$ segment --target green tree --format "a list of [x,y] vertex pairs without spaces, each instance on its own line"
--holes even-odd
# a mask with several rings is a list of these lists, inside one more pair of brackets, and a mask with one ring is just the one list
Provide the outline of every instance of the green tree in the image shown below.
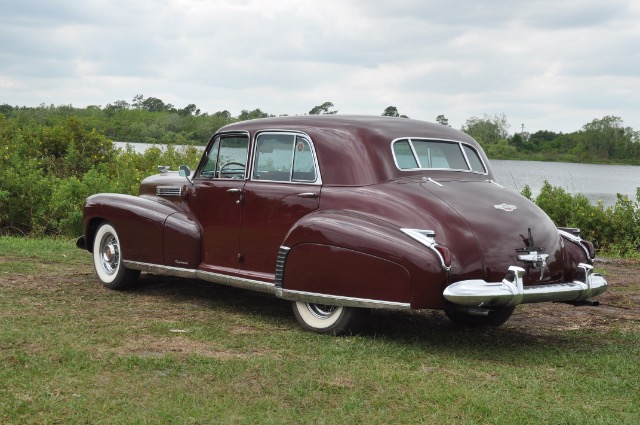
[[393,106],[388,106],[384,111],[381,116],[399,117],[400,115],[398,111],[397,107]]
[[257,108],[252,111],[244,110],[243,109],[238,117],[238,119],[241,121],[253,119],[262,118],[272,117],[275,116],[262,111],[258,108]]
[[335,110],[331,111],[329,109],[334,107],[334,104],[331,102],[324,102],[323,104],[316,106],[309,111],[309,115],[330,114],[335,114],[339,111]]
[[634,131],[629,127],[624,127],[623,121],[620,117],[612,116],[606,116],[601,119],[595,119],[591,122],[583,126],[583,142],[586,149],[600,159],[625,159],[629,157],[633,157],[640,152],[637,145],[638,133]]
[[443,115],[441,114],[436,117],[436,122],[439,124],[450,127],[448,119]]
[[394,106],[388,106],[381,115],[383,116],[397,117],[404,118],[409,118],[408,116],[399,114],[398,109]]
[[500,140],[508,138],[509,125],[506,116],[503,114],[496,114],[492,115],[484,114],[483,117],[479,117],[473,116],[466,121],[461,130],[474,138],[480,143],[484,145],[489,144],[496,143]]

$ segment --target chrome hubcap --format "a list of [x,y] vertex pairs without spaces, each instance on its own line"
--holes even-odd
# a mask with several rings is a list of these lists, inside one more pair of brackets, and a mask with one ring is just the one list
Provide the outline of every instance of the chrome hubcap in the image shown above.
[[318,304],[306,303],[307,307],[310,313],[315,317],[319,319],[328,319],[334,314],[338,307],[332,305]]
[[100,246],[101,261],[101,265],[103,269],[107,274],[111,275],[115,273],[117,269],[119,262],[119,250],[118,243],[113,234],[108,234],[104,236]]

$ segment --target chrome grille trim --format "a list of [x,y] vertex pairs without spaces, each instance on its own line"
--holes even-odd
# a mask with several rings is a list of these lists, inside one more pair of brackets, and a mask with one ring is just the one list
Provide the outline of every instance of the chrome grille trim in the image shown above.
[[158,186],[156,189],[156,195],[159,196],[181,196],[182,194],[182,186]]

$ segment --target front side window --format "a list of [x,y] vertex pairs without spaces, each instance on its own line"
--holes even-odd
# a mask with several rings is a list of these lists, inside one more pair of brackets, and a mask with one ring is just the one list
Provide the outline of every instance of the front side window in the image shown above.
[[263,133],[258,136],[257,140],[252,178],[255,180],[293,182],[316,182],[317,174],[314,155],[310,141],[300,135],[277,133]]
[[435,140],[411,139],[401,139],[393,142],[393,153],[396,164],[400,170],[430,169],[470,171],[481,173],[486,173],[486,170],[481,159],[476,150],[469,146],[461,143]]
[[246,176],[245,175],[248,150],[249,145],[247,136],[225,136],[217,137],[206,155],[206,162],[196,177],[203,178],[242,179]]

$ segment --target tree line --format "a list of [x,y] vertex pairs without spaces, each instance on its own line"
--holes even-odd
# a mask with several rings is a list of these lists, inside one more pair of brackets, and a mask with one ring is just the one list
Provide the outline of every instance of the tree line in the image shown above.
[[[70,106],[10,107],[0,104],[0,235],[54,235],[77,236],[82,232],[82,206],[89,195],[101,192],[138,194],[140,180],[157,172],[157,165],[167,165],[174,169],[183,164],[196,168],[201,153],[193,144],[206,142],[212,133],[225,124],[240,120],[273,116],[258,109],[243,111],[235,118],[226,110],[211,114],[201,113],[194,104],[180,109],[154,99],[147,102],[141,96],[132,104],[118,102],[102,107],[74,108]],[[630,159],[637,143],[637,134],[621,126],[621,120],[609,116],[589,123],[578,132],[560,136],[551,132],[529,135],[509,135],[506,116],[485,116],[468,120],[463,128],[481,142],[490,154],[505,153],[512,158],[517,154],[525,155],[548,146],[590,154],[589,158],[618,158],[621,149],[628,149]],[[584,228],[586,236],[601,249],[620,255],[636,255],[640,246],[640,188],[635,201],[619,195],[615,206],[590,205],[586,197],[571,194],[547,184],[534,201],[544,209],[559,226]],[[141,154],[130,147],[124,150],[115,148],[112,139],[131,142],[168,143],[168,149],[151,148]],[[310,109],[309,114],[333,114],[338,112],[330,101]],[[382,115],[402,117],[396,107],[390,106],[384,110]],[[443,114],[435,118],[440,125],[449,125]],[[526,187],[522,194],[531,198],[531,192]],[[188,146],[176,149],[173,142]]]
[[[71,117],[76,118],[84,129],[90,131],[94,129],[111,140],[133,143],[139,142],[157,144],[201,145],[207,142],[210,136],[223,125],[238,121],[276,116],[259,109],[243,110],[235,117],[227,110],[204,114],[194,103],[179,108],[158,98],[136,95],[131,102],[119,100],[104,106],[92,106],[77,108],[70,105],[26,107],[13,106],[6,104],[0,105],[0,114],[24,128],[41,126],[52,127],[62,124]],[[483,147],[490,158],[597,163],[614,163],[640,165],[640,132],[624,125],[622,118],[613,115],[595,119],[574,132],[566,133],[542,130],[531,133],[521,131],[509,132],[510,126],[504,113],[469,117],[460,129],[476,139]],[[310,109],[306,114],[338,114],[333,102],[325,102]],[[393,106],[387,106],[380,115],[409,118]],[[449,120],[442,114],[434,118],[437,123],[449,126]]]

